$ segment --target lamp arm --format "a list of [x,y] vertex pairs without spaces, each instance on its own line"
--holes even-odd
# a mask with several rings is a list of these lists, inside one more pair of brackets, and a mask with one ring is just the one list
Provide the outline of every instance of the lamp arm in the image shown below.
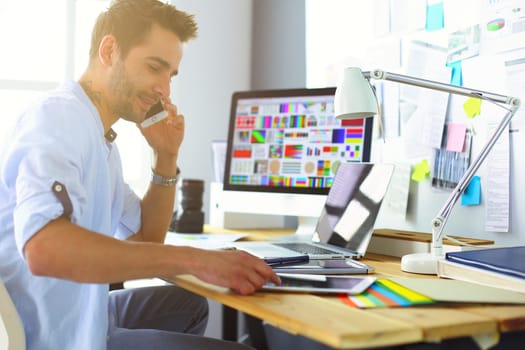
[[518,100],[514,97],[508,96],[493,93],[474,89],[467,88],[449,84],[433,81],[423,79],[379,70],[375,70],[370,72],[363,72],[363,76],[368,79],[369,78],[396,82],[449,93],[461,95],[469,97],[477,98],[495,103],[503,103],[507,105],[519,107],[519,98],[517,104],[513,101]]
[[480,152],[467,169],[452,192],[443,206],[432,221],[432,226],[433,242],[432,251],[436,256],[440,256],[442,253],[442,249],[443,229],[447,222],[451,212],[455,204],[468,185],[470,181],[486,158],[495,144],[510,122],[517,110],[517,107],[507,112],[500,122],[492,135],[487,141]]
[[387,72],[380,70],[375,70],[370,72],[363,72],[363,76],[367,79],[371,79],[391,81],[420,87],[470,97],[477,98],[491,102],[495,104],[502,103],[509,106],[508,111],[502,119],[494,132],[487,141],[478,155],[465,172],[443,206],[432,221],[432,254],[435,256],[442,256],[442,251],[443,229],[455,204],[468,185],[470,181],[486,158],[493,147],[516,113],[520,106],[520,100],[515,97],[507,96],[453,85]]

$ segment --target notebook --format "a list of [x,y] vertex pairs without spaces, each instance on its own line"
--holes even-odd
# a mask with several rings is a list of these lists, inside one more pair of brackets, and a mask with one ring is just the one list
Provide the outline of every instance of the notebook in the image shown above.
[[364,256],[372,235],[375,222],[383,199],[386,193],[394,168],[393,164],[351,163],[341,163],[334,177],[333,182],[317,222],[316,228],[308,241],[289,241],[239,242],[232,243],[234,248],[244,250],[261,258],[288,257],[305,254],[309,255],[310,261],[315,265],[317,260],[325,262],[332,259],[359,259]]

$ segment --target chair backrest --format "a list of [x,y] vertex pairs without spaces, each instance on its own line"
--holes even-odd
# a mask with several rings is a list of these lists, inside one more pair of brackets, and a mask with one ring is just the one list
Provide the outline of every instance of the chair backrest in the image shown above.
[[25,334],[22,322],[9,294],[1,279],[0,281],[0,349],[13,350],[25,350],[26,346],[25,341]]

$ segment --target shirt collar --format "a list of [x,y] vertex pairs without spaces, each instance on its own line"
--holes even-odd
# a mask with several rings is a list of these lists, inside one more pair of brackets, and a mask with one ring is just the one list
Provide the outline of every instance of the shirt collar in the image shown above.
[[98,111],[98,110],[79,83],[75,81],[67,81],[65,84],[67,88],[69,88],[79,99],[82,103],[86,105],[91,112],[91,116],[95,119],[97,126],[99,129],[101,134],[103,134],[106,140],[111,143],[117,138],[117,134],[111,127],[104,135],[104,128],[102,123],[102,119]]

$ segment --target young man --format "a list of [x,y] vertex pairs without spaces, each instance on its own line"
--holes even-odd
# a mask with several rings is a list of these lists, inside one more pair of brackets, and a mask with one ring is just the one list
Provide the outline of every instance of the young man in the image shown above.
[[[97,20],[93,32],[89,66],[78,82],[68,82],[30,107],[19,119],[0,167],[0,274],[23,320],[28,349],[194,349],[198,348],[229,349],[244,346],[199,337],[204,331],[207,319],[207,300],[173,286],[108,293],[108,283],[130,279],[179,274],[191,274],[207,282],[227,287],[241,294],[252,294],[268,280],[280,280],[262,260],[240,251],[208,251],[185,247],[163,246],[163,242],[173,210],[178,154],[184,131],[184,120],[170,100],[170,80],[177,74],[183,51],[183,43],[196,36],[196,24],[191,16],[157,0],[116,0]],[[143,121],[146,113],[160,98],[169,114],[168,118],[141,131],[154,153],[151,183],[143,199],[139,199],[124,182],[112,125],[120,118],[138,124]]]

